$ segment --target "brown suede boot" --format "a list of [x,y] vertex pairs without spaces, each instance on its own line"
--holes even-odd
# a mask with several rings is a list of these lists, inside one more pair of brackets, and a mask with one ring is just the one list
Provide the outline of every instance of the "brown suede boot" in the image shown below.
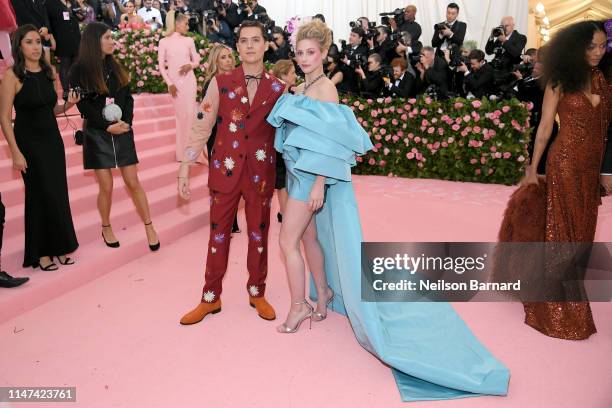
[[221,301],[220,299],[212,303],[202,302],[194,309],[188,313],[184,315],[180,321],[180,324],[184,325],[188,325],[195,324],[201,321],[204,317],[210,313],[215,314],[221,311]]
[[255,297],[249,296],[249,302],[252,307],[256,308],[258,314],[262,319],[269,320],[275,320],[276,316],[273,307],[268,303],[264,297]]

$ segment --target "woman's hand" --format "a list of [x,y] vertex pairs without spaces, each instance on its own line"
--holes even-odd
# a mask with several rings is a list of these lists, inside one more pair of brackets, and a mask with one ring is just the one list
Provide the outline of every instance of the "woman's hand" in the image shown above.
[[605,191],[607,195],[611,195],[612,193],[612,175],[602,175],[601,174],[600,179],[601,184]]
[[186,64],[180,67],[179,74],[182,76],[186,75],[189,71],[190,72],[193,68],[191,64]]
[[313,185],[312,189],[310,193],[309,209],[313,212],[315,212],[320,209],[323,205],[324,197],[324,181],[321,181],[317,180]]
[[27,163],[25,158],[22,153],[18,150],[16,152],[12,152],[13,167],[14,169],[19,171],[25,173],[27,168]]
[[126,133],[130,130],[130,125],[120,120],[120,121],[117,122],[108,126],[106,130],[108,132],[114,135],[118,135]]
[[181,163],[178,174],[177,181],[177,187],[180,197],[185,200],[189,200],[191,196],[191,193],[189,185],[189,167],[186,163]]
[[72,105],[76,105],[81,99],[81,95],[73,90],[71,90],[68,94],[67,104],[68,103],[70,103]]
[[537,185],[538,183],[538,177],[537,173],[533,167],[529,166],[526,171],[525,175],[522,180],[521,180],[519,185],[522,186]]
[[177,96],[178,92],[177,87],[173,84],[168,87],[169,92],[174,99]]

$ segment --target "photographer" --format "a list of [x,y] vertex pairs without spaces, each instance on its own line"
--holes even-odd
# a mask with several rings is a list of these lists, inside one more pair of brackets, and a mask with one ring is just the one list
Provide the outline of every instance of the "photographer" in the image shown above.
[[355,71],[358,65],[362,65],[362,70],[365,63],[367,65],[368,47],[363,44],[363,40],[365,33],[361,27],[354,27],[351,31],[348,44],[343,43],[343,48],[341,52],[342,56],[342,64],[341,68],[343,75],[343,79],[339,89],[343,89],[346,93],[357,94],[359,91],[359,82],[357,73]]
[[370,98],[374,99],[382,96],[384,86],[384,82],[383,78],[384,74],[381,63],[381,55],[374,53],[368,57],[368,71],[366,74],[362,67],[358,66],[355,70],[359,77],[361,93],[361,96],[365,98]]
[[461,48],[463,43],[467,27],[466,23],[457,20],[459,10],[459,6],[455,3],[451,3],[447,6],[446,15],[446,21],[435,25],[434,28],[434,32],[431,43],[432,47],[437,48],[436,53],[438,57],[443,57],[443,51],[447,49],[452,43]]
[[163,26],[161,14],[159,10],[152,7],[152,0],[143,0],[144,7],[137,11],[137,13],[143,20],[147,24],[151,25],[153,30],[159,26]]
[[457,68],[457,72],[462,72],[465,76],[464,82],[465,90],[468,94],[468,99],[470,95],[480,100],[484,96],[488,96],[494,93],[494,69],[485,61],[485,53],[481,50],[476,49],[471,51],[468,57],[470,67],[469,71],[465,63],[462,62]]
[[500,26],[493,29],[485,48],[487,55],[495,55],[494,61],[492,61],[493,67],[497,70],[505,72],[510,72],[513,65],[521,63],[521,54],[527,42],[527,37],[514,30],[515,24],[513,17],[507,16],[502,19]]
[[423,47],[421,41],[414,41],[410,33],[408,32],[402,32],[400,38],[397,43],[395,50],[398,56],[404,57],[406,60],[408,65],[408,69],[414,74],[413,66],[420,61],[420,52]]
[[378,26],[377,29],[378,34],[375,39],[376,44],[370,47],[370,54],[377,53],[382,60],[382,65],[390,65],[390,63],[397,55],[394,48],[394,43],[390,37],[390,29],[386,26]]
[[[241,25],[242,19],[238,10],[238,5],[234,3],[230,0],[223,0],[218,2],[217,11],[219,15],[220,20],[225,21],[228,25],[233,34],[235,28]],[[232,44],[236,41],[232,38]]]
[[239,10],[242,10],[241,14],[243,20],[255,20],[259,21],[262,14],[267,14],[266,10],[263,6],[259,5],[257,0],[240,0]]
[[269,41],[269,48],[265,56],[265,60],[271,63],[275,63],[280,60],[286,60],[290,59],[290,54],[291,50],[290,45],[286,40],[285,33],[282,28],[278,27],[274,27],[272,30],[272,35],[273,41]]
[[434,93],[439,97],[443,99],[448,96],[449,88],[449,73],[450,73],[447,62],[442,58],[436,55],[436,51],[431,47],[423,47],[420,53],[420,62],[415,65],[419,73],[420,85],[419,93],[430,92]]
[[416,78],[406,70],[408,66],[406,60],[402,58],[397,58],[392,61],[391,65],[393,69],[393,81],[386,77],[385,76],[386,88],[387,86],[386,92],[388,96],[395,97],[407,98],[416,96]]
[[208,15],[206,11],[203,15],[205,21],[204,23],[206,27],[206,37],[213,43],[219,43],[224,44],[230,46],[234,46],[234,37],[232,32],[228,23],[220,18],[220,16],[215,13]]
[[422,33],[422,29],[420,25],[415,21],[417,10],[416,6],[412,5],[409,5],[404,9],[403,22],[399,27],[397,31],[400,32],[406,32],[410,33],[412,39],[416,42],[418,41]]

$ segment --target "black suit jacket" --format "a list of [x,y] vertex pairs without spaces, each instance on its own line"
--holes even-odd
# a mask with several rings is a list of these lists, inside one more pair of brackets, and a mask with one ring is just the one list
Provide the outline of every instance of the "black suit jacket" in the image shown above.
[[440,95],[444,98],[448,95],[449,87],[449,77],[450,73],[448,65],[445,59],[439,57],[435,57],[433,65],[425,71],[424,78],[420,85],[420,93],[424,92],[429,85],[437,85]]
[[485,52],[489,55],[494,54],[494,49],[501,46],[504,50],[504,52],[501,58],[502,64],[502,69],[508,71],[511,69],[512,65],[519,64],[521,61],[521,54],[527,42],[527,37],[514,30],[509,39],[502,44],[496,39],[489,39],[485,47]]
[[492,94],[494,91],[494,70],[492,66],[487,63],[485,63],[482,67],[466,76],[464,80],[465,88],[466,92],[471,92],[475,97],[479,99],[483,96]]
[[26,24],[31,24],[38,28],[45,27],[49,28],[49,21],[44,2],[41,0],[12,0],[13,7],[16,15],[17,25],[20,26]]
[[238,13],[238,6],[237,4],[232,2],[226,9],[226,15],[225,19],[228,23],[232,31],[238,26],[242,23],[243,19],[241,14]]
[[408,98],[416,96],[416,78],[412,76],[409,72],[405,72],[397,87],[395,85],[395,81],[393,78],[391,87],[387,91],[389,96],[394,97]]
[[433,47],[437,49],[437,55],[443,57],[443,52],[439,49],[446,39],[449,44],[455,44],[460,47],[462,46],[466,32],[467,28],[467,24],[463,22],[456,20],[453,24],[451,28],[453,35],[451,38],[447,38],[443,37],[442,40],[439,35],[439,30],[435,28],[431,43]]

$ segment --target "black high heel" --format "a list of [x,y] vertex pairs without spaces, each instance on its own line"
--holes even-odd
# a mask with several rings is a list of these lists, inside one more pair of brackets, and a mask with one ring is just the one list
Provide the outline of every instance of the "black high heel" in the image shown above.
[[51,263],[43,267],[40,263],[40,261],[32,266],[35,270],[38,266],[41,270],[46,271],[55,271],[59,269],[59,267],[52,261],[52,257],[50,257]]
[[[155,244],[149,244],[149,246],[150,250],[154,252],[159,250],[160,248],[160,242],[158,237],[158,242]],[[145,227],[151,225],[152,225],[152,221],[148,222],[150,223],[144,223]]]
[[279,223],[282,223],[283,217],[283,216],[279,211],[277,214],[277,219]]
[[[103,231],[102,233],[102,237],[104,241],[107,246],[112,248],[116,248],[120,247],[120,242],[118,241],[112,242],[108,242],[104,236]],[[109,228],[111,227],[110,223],[109,225],[102,225],[102,228]]]
[[57,258],[58,262],[62,265],[74,265],[75,263],[75,261],[71,258],[67,256],[63,255],[64,257],[64,261],[61,260],[60,256],[57,256]]

